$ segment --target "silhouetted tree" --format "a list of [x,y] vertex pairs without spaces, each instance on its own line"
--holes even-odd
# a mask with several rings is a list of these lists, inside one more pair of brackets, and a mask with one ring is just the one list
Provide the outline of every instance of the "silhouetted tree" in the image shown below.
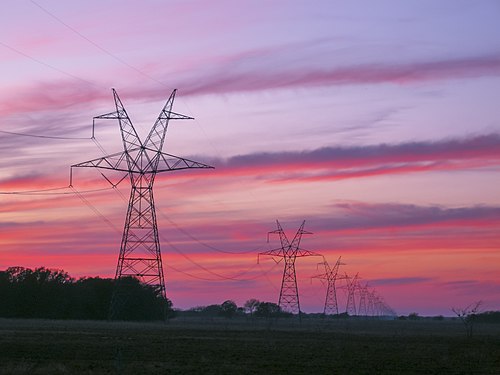
[[476,317],[479,312],[482,301],[478,301],[471,304],[464,308],[452,308],[452,310],[462,322],[465,328],[467,337],[471,337],[473,333],[473,327],[476,320]]
[[282,311],[280,307],[276,304],[271,302],[259,302],[259,303],[256,308],[255,312],[255,316],[262,317],[277,317],[281,315]]
[[114,286],[114,281],[111,279],[104,279],[97,277],[93,278],[82,278],[77,281],[74,286],[75,290],[73,303],[75,308],[74,315],[74,319],[82,319],[103,320],[107,319],[110,306],[111,298]]
[[253,298],[248,300],[247,300],[244,305],[245,310],[252,316],[255,311],[257,307],[260,302],[259,300]]
[[138,279],[131,277],[125,277],[118,280],[119,284],[118,286],[119,290],[125,297],[122,304],[115,317],[116,320],[163,320],[166,311],[171,310],[172,306],[171,302],[163,298],[158,290],[152,286],[141,283]]
[[409,320],[419,320],[420,318],[419,314],[415,312],[413,312],[409,314],[408,317]]
[[66,318],[69,313],[69,307],[68,299],[70,291],[69,289],[73,280],[65,271],[47,269],[43,267],[37,268],[34,270],[22,267],[9,267],[2,276],[2,297],[5,308],[1,311],[6,317],[39,318]]
[[221,315],[227,318],[231,318],[236,314],[237,310],[237,306],[235,302],[231,300],[227,300],[221,304],[221,310],[220,315]]
[[211,317],[220,316],[222,312],[222,308],[221,305],[216,304],[212,304],[207,306],[202,309],[201,314],[202,315]]

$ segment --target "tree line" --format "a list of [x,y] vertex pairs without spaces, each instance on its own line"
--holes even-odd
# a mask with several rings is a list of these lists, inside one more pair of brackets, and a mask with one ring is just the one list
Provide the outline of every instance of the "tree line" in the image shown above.
[[217,317],[231,318],[241,316],[247,316],[261,318],[291,317],[293,314],[283,311],[278,304],[270,302],[260,301],[256,299],[248,299],[242,307],[238,307],[233,300],[227,300],[220,304],[214,304],[206,306],[198,306],[178,313],[184,316]]
[[[115,280],[109,278],[91,277],[73,278],[63,270],[51,269],[41,267],[33,269],[21,267],[11,267],[4,271],[0,271],[0,317],[7,318],[26,318],[102,320],[108,319],[110,305],[115,287]],[[285,312],[275,303],[250,299],[246,301],[243,307],[238,307],[234,301],[228,300],[219,305],[198,306],[185,311],[174,310],[171,301],[162,297],[155,288],[144,284],[131,277],[121,279],[120,288],[126,288],[128,297],[115,320],[163,320],[165,316],[169,318],[179,314],[186,316],[217,317],[233,318],[239,316],[247,316],[267,318],[286,317],[292,315]]]
[[[0,317],[9,318],[81,319],[98,320],[104,320],[108,318],[110,304],[115,284],[114,279],[94,277],[84,277],[76,280],[61,270],[48,269],[43,267],[32,269],[21,267],[11,267],[4,271],[0,271]],[[121,284],[126,290],[129,297],[116,318],[120,320],[162,320],[166,310],[167,315],[173,312],[171,302],[163,298],[153,287],[141,283],[135,278],[126,278]]]

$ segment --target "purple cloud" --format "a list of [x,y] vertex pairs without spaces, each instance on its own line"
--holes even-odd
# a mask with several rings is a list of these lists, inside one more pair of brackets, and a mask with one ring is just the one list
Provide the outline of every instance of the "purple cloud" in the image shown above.
[[375,286],[396,285],[403,285],[423,283],[434,281],[434,278],[426,277],[399,277],[395,278],[388,278],[369,280],[368,282],[370,286]]

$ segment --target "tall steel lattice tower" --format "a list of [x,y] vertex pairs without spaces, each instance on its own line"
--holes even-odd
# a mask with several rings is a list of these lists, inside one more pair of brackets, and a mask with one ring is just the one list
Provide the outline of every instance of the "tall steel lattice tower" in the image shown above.
[[321,256],[319,254],[306,250],[300,248],[300,242],[303,234],[312,234],[312,233],[304,230],[305,219],[296,233],[291,243],[289,241],[278,220],[277,221],[277,230],[268,233],[268,241],[269,239],[269,234],[278,234],[281,242],[281,248],[279,248],[259,253],[259,255],[268,255],[274,257],[279,257],[283,258],[285,262],[281,287],[278,305],[285,311],[300,314],[301,310],[300,309],[299,296],[296,276],[295,263],[297,257],[314,256]]
[[131,190],[115,276],[115,287],[110,308],[110,319],[115,319],[127,300],[127,293],[121,282],[125,277],[133,277],[138,279],[142,282],[155,288],[161,297],[166,298],[165,286],[153,191],[153,186],[156,174],[161,172],[197,168],[213,168],[198,162],[168,154],[162,152],[169,120],[184,120],[193,118],[171,111],[177,90],[172,92],[145,140],[141,141],[116,91],[112,89],[116,111],[98,116],[93,119],[117,119],[120,127],[124,151],[70,166],[73,167],[90,167],[124,172],[128,174],[131,184]]
[[343,277],[338,277],[338,272],[340,265],[344,265],[344,263],[341,263],[341,257],[339,257],[334,266],[331,268],[326,259],[318,265],[323,265],[325,269],[325,273],[318,275],[312,277],[317,278],[322,280],[326,280],[327,286],[324,308],[324,314],[327,315],[339,314],[338,305],[337,295],[336,290],[336,283],[337,279]]

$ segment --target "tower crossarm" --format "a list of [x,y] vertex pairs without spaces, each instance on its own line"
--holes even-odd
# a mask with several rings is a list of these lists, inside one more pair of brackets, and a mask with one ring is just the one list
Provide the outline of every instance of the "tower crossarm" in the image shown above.
[[[332,269],[324,256],[323,258],[323,262],[318,263],[317,267],[322,266],[324,266],[325,272],[326,273],[316,275],[311,277],[312,278],[327,279],[325,280],[331,281],[335,281],[337,278],[338,270],[340,265],[345,263],[340,262],[341,257],[339,257],[336,263]],[[316,254],[315,252],[315,255],[319,256],[322,254]]]
[[290,245],[292,249],[299,249],[300,242],[303,234],[312,234],[314,233],[304,230],[305,222],[305,220],[304,220],[295,235],[293,240],[292,241],[291,245]]
[[[94,125],[95,123],[95,119],[118,119],[122,138],[123,145],[129,170],[133,170],[138,168],[137,164],[142,162],[140,159],[141,152],[137,152],[138,149],[142,149],[143,145],[123,105],[115,89],[112,90],[115,103],[116,111],[94,117]],[[150,156],[146,154],[146,159]],[[94,135],[94,128],[93,130],[93,137]]]
[[173,90],[169,98],[164,106],[151,130],[146,139],[144,143],[145,147],[160,151],[162,150],[169,121],[170,120],[180,120],[193,119],[193,117],[188,116],[177,113],[172,111],[172,108],[176,93],[177,90]]
[[130,172],[128,165],[126,156],[126,152],[118,152],[120,153],[111,154],[107,156],[71,165],[71,168],[78,167],[91,167],[112,170],[120,171],[125,172]]
[[112,89],[114,100],[115,102],[116,112],[111,114],[103,115],[96,117],[99,118],[110,119],[115,118],[119,120],[120,128],[125,152],[134,148],[142,146],[142,143],[122,103],[115,89]]
[[312,276],[310,277],[313,278],[320,279],[329,280],[329,274],[327,273],[322,273],[324,274],[320,274]]
[[[78,167],[90,167],[132,173],[153,173],[177,170],[197,168],[213,168],[213,166],[165,153],[157,153],[158,163],[149,162],[145,167],[140,167],[138,163],[135,168],[130,170],[127,160],[127,153],[125,151],[94,159],[76,164],[72,165],[71,168]],[[141,150],[141,148],[137,148],[130,151],[132,152]]]
[[214,167],[206,164],[188,159],[165,153],[158,153],[159,158],[158,163],[156,167],[156,172],[162,172],[166,171],[187,169],[198,168],[214,168]]
[[276,257],[285,258],[283,248],[277,248],[275,249],[274,249],[263,252],[258,253],[257,257],[257,261],[259,262],[260,256],[270,256],[274,258]]
[[277,234],[279,235],[281,244],[283,249],[286,249],[290,247],[290,244],[288,239],[281,225],[277,219],[276,221],[278,229],[273,231],[268,232],[268,243],[269,241],[269,234]]
[[321,254],[307,250],[299,248],[300,249],[296,249],[295,254],[296,257],[300,257],[315,256],[322,256]]

